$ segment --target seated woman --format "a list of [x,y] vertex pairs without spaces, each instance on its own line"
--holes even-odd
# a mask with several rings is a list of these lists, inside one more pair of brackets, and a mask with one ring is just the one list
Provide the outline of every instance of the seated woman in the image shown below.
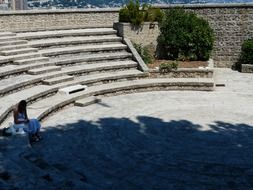
[[26,106],[27,108],[27,103],[25,100],[21,100],[17,105],[15,109],[14,110],[14,128],[17,130],[23,130],[29,134],[29,138],[30,142],[36,142],[40,140],[41,138],[41,136],[39,134],[39,133],[41,126],[38,120],[36,119],[31,119],[29,120],[27,115],[27,111]]

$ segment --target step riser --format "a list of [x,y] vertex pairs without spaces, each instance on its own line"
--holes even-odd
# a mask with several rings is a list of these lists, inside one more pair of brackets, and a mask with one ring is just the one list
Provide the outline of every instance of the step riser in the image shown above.
[[0,41],[3,42],[13,41],[18,40],[22,40],[20,38],[16,37],[5,37],[7,38],[3,37],[0,37]]
[[144,75],[142,75],[138,74],[140,75],[124,76],[110,77],[97,79],[89,80],[86,81],[81,83],[81,84],[91,86],[106,84],[112,83],[115,82],[119,82],[135,80],[140,79],[147,78],[147,76],[143,74]]
[[26,44],[29,42],[26,40],[20,40],[11,42],[8,41],[4,42],[0,42],[0,47],[8,46],[13,45],[19,45]]
[[111,43],[116,42],[121,42],[121,39],[106,39],[100,40],[101,39],[97,40],[87,40],[65,42],[64,41],[62,42],[56,42],[40,44],[35,44],[30,46],[30,47],[39,48],[56,47],[61,46],[65,47],[73,45],[80,45],[95,44],[109,42],[107,43],[113,42]]
[[135,69],[137,67],[137,63],[136,65],[132,64],[130,65],[114,66],[107,67],[101,68],[86,69],[82,70],[81,69],[78,71],[74,71],[68,72],[69,75],[76,76],[80,76],[89,74],[93,74],[105,72],[120,71],[124,71],[130,69]]
[[49,58],[42,58],[38,60],[30,60],[24,61],[20,60],[18,61],[14,61],[13,64],[18,65],[23,65],[37,63],[45,62],[49,61]]
[[21,37],[20,35],[19,39],[29,40],[34,39],[42,39],[46,38],[63,37],[80,36],[89,36],[104,35],[108,35],[117,34],[117,31],[97,31],[99,32],[94,31],[92,32],[83,32],[71,33],[67,33],[63,34],[65,33],[52,34],[48,34],[36,36],[23,36]]
[[48,73],[56,71],[60,71],[61,69],[61,67],[57,68],[55,68],[46,70],[36,71],[28,71],[27,73],[32,75],[36,75]]
[[6,56],[11,56],[21,54],[29,53],[38,52],[38,50],[36,49],[31,50],[33,49],[29,50],[22,50],[24,51],[20,50],[22,51],[7,52],[3,51],[4,52],[0,52],[1,55]]
[[64,78],[60,80],[48,81],[44,80],[46,81],[43,81],[43,84],[48,85],[53,85],[65,82],[71,81],[75,80],[74,79],[73,75],[72,77]]
[[76,59],[64,61],[59,61],[57,62],[56,60],[55,64],[60,66],[63,65],[73,64],[85,62],[95,62],[107,60],[114,60],[127,59],[132,58],[132,55],[128,54],[130,55],[123,55],[117,56],[119,55],[114,56],[110,56],[106,57],[107,56],[102,57],[86,58],[85,57],[82,59]]
[[12,45],[14,46],[10,46],[2,47],[0,45],[0,51],[1,51],[16,50],[24,48],[28,48],[31,46],[27,45],[18,45],[20,46],[16,45],[18,46]]
[[11,37],[16,36],[16,33],[6,32],[0,32],[0,38],[3,37]]
[[42,53],[43,56],[54,56],[70,54],[76,54],[86,52],[86,53],[91,52],[99,52],[116,51],[120,51],[125,50],[128,48],[125,46],[123,47],[117,47],[95,48],[86,49],[70,50],[63,50],[58,52],[54,52]]
[[34,54],[32,55],[21,55],[10,59],[14,62],[15,61],[16,61],[20,60],[34,58],[39,57],[42,55],[40,54]]

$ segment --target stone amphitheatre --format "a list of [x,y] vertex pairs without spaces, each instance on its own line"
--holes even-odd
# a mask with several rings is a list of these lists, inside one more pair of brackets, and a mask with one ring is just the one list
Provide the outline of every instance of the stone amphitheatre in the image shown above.
[[[122,33],[114,24],[118,19],[118,9],[86,10],[26,11],[0,13],[0,128],[7,127],[9,122],[13,122],[12,114],[13,106],[22,99],[28,100],[28,117],[41,119],[43,140],[31,147],[25,134],[8,137],[0,136],[0,190],[60,189],[93,190],[123,189],[130,190],[138,189],[167,190],[249,190],[253,188],[253,75],[249,73],[241,73],[229,69],[239,56],[241,41],[253,36],[253,5],[213,6],[184,6],[209,20],[216,34],[216,40],[211,62],[207,68],[179,69],[173,76],[152,74],[134,48],[131,41],[151,42],[156,33],[153,29],[140,31],[137,35]],[[58,92],[67,87],[72,87],[81,84],[84,90],[75,89],[73,93],[68,94]]]

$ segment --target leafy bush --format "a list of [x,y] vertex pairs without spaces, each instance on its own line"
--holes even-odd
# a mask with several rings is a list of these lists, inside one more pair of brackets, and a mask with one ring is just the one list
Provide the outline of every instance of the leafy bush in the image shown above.
[[128,4],[119,10],[119,22],[129,22],[136,26],[137,26],[141,25],[144,21],[151,22],[157,21],[161,21],[163,16],[163,12],[158,8],[153,8],[152,6],[145,4],[143,4],[141,8],[139,1],[140,0],[130,0]]
[[253,39],[249,39],[249,40],[244,41],[242,45],[241,52],[239,58],[239,63],[242,64],[252,64],[253,66]]
[[209,25],[207,21],[202,18],[198,18],[195,13],[185,12],[184,10],[177,8],[165,11],[165,15],[160,25],[160,29],[161,33],[158,39],[159,46],[166,51],[165,53],[167,58],[175,60],[207,60],[209,59],[214,42],[214,35],[213,31]]
[[152,53],[147,46],[144,46],[144,48],[141,44],[137,44],[133,43],[134,46],[137,51],[143,60],[146,64],[151,64],[153,62],[154,58],[152,54]]
[[174,62],[170,63],[163,63],[159,65],[159,70],[161,73],[165,73],[169,72],[173,70],[177,70],[178,66],[178,63],[177,62]]

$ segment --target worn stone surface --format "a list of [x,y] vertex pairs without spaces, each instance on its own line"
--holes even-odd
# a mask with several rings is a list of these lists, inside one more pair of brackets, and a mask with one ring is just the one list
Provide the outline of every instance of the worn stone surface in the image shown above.
[[[214,92],[180,91],[138,93],[112,97],[103,97],[101,102],[87,107],[69,107],[57,113],[42,123],[42,134],[44,139],[40,142],[33,145],[32,149],[20,146],[22,139],[13,141],[7,138],[0,138],[1,152],[0,187],[5,190],[17,188],[21,190],[32,189],[106,189],[151,189],[172,190],[179,189],[183,190],[224,189],[249,190],[253,189],[252,177],[253,165],[252,161],[253,133],[252,75],[235,72],[228,70],[215,70],[215,79],[217,83],[224,81],[225,87],[217,87]],[[29,108],[29,113],[41,108],[36,108],[36,103]],[[51,103],[45,99],[43,106]]]
[[241,68],[242,66],[241,71],[244,73],[253,73],[253,65],[247,64],[242,64]]
[[[85,176],[85,182],[101,189],[180,189],[184,190],[193,189],[244,189],[249,190],[253,188],[252,180],[253,156],[252,152],[253,126],[252,120],[253,116],[252,91],[252,81],[250,75],[230,72],[219,71],[216,75],[216,81],[224,80],[227,87],[219,88],[213,92],[153,92],[127,95],[115,97],[102,98],[102,102],[85,108],[73,107],[63,110],[43,123],[43,128],[44,141],[33,147],[39,152],[45,161],[54,164],[60,164],[69,169],[66,173],[73,171],[77,171]],[[225,78],[220,76],[225,74]]]

